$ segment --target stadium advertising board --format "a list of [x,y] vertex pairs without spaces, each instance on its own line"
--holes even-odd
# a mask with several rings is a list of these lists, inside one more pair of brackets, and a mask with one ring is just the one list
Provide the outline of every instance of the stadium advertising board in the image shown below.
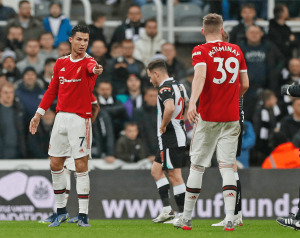
[[[162,202],[160,201],[156,186],[148,170],[137,170],[133,171],[115,170],[108,171],[100,170],[93,170],[90,174],[91,183],[90,204],[89,208],[91,219],[149,219],[154,218],[158,215],[162,208]],[[287,216],[290,211],[295,213],[297,211],[299,184],[298,178],[299,170],[272,170],[250,169],[240,171],[239,174],[242,184],[242,208],[244,219],[273,219],[279,216]],[[0,171],[0,220],[37,220],[47,217],[55,208],[55,201],[51,183],[51,175],[50,171]],[[222,188],[222,182],[220,174],[217,169],[207,169],[204,175],[202,190],[193,213],[194,219],[207,219],[211,218],[220,219],[224,217],[224,204],[221,190]],[[75,216],[78,211],[78,205],[75,186],[75,180],[72,175],[71,182],[72,186],[67,207],[70,216]],[[183,170],[183,176],[186,182],[189,170]],[[176,209],[175,202],[171,192],[172,207]]]

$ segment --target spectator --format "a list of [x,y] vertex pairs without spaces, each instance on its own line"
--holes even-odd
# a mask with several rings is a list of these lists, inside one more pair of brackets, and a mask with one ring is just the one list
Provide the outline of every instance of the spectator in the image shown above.
[[240,20],[239,24],[234,27],[230,33],[230,39],[229,37],[230,42],[234,44],[238,44],[241,41],[245,41],[246,39],[246,33],[248,29],[249,26],[256,25],[255,19],[256,13],[255,7],[254,4],[250,3],[245,3],[247,4],[242,5],[241,10],[241,15],[242,19]]
[[115,142],[114,135],[113,126],[111,118],[106,110],[101,110],[92,126],[93,128],[93,133],[92,156],[96,158],[105,158],[106,162],[111,163],[113,163],[115,159],[114,155],[115,153]]
[[46,91],[50,83],[52,75],[53,75],[54,67],[56,61],[57,60],[53,58],[49,58],[45,61],[44,70],[40,77],[45,85],[43,87]]
[[55,49],[61,42],[67,42],[69,37],[70,37],[72,29],[72,27],[69,20],[66,16],[61,14],[61,7],[62,9],[61,2],[58,0],[52,0],[49,6],[50,12],[50,16],[45,18],[44,17],[43,24],[46,31],[51,32],[54,37],[54,45]]
[[44,89],[40,87],[39,83],[37,81],[37,75],[34,68],[29,66],[24,71],[22,80],[16,84],[17,88],[16,90],[16,94],[24,106],[26,114],[26,119],[30,120],[34,115],[36,111],[45,92],[45,90]]
[[0,92],[0,159],[7,159],[28,158],[25,136],[24,113],[23,108],[19,101],[14,94],[14,85],[8,82],[1,87]]
[[284,61],[282,60],[282,56],[279,51],[274,45],[269,42],[261,41],[262,36],[263,34],[261,30],[258,26],[249,26],[247,33],[247,42],[241,42],[240,47],[244,54],[248,70],[248,74],[250,82],[250,87],[244,97],[245,117],[246,120],[252,121],[252,117],[254,113],[257,99],[257,95],[259,90],[267,88],[271,89],[278,95],[280,95],[280,72],[284,65]]
[[21,74],[19,70],[17,69],[15,61],[16,59],[16,55],[13,51],[7,50],[2,53],[2,60],[1,58],[2,66],[2,70],[1,68],[2,73],[6,75],[7,80],[12,83],[13,83],[20,79],[21,78]]
[[124,58],[121,56],[119,57],[118,57],[113,61],[111,67],[110,65],[108,70],[109,70],[107,75],[108,79],[112,82],[113,89],[113,93],[114,95],[118,94],[122,94],[126,92],[126,82],[129,76],[129,73],[127,69],[127,65]]
[[25,51],[27,55],[23,60],[17,63],[17,67],[21,73],[22,74],[23,73],[25,68],[29,66],[32,66],[38,74],[42,72],[43,71],[44,63],[45,59],[40,55],[39,56],[40,48],[39,41],[35,39],[29,39],[26,45]]
[[255,145],[256,136],[252,125],[251,122],[247,121],[244,121],[243,127],[242,130],[243,135],[242,146],[241,155],[236,159],[240,162],[241,162],[244,168],[249,168],[249,157],[250,151]]
[[142,108],[137,108],[133,110],[133,119],[138,125],[141,139],[145,144],[147,148],[147,157],[153,161],[157,152],[158,148],[157,129],[157,97],[158,93],[157,89],[153,88],[146,88],[144,96],[144,102]]
[[103,33],[103,28],[106,20],[106,16],[104,12],[100,11],[93,11],[92,14],[92,18],[93,24],[89,25],[90,32],[89,37],[89,46],[91,47],[95,40],[99,41],[103,41],[105,48],[107,45],[106,39]]
[[23,30],[23,40],[25,44],[26,44],[29,39],[34,38],[39,39],[41,34],[43,30],[43,26],[39,19],[32,16],[31,15],[31,9],[30,2],[27,0],[23,0],[19,2],[19,11],[18,15],[8,21],[6,28],[6,35],[8,32],[8,28],[9,30],[12,26],[15,27],[21,27]]
[[131,123],[126,123],[125,128],[125,135],[119,138],[116,145],[116,158],[120,159],[126,162],[137,162],[142,159],[146,158],[146,154],[145,147],[142,140],[141,139],[137,137],[139,132],[137,124],[133,122],[129,122]]
[[192,67],[186,70],[186,78],[181,79],[180,82],[182,84],[183,84],[186,90],[188,97],[192,96],[191,95],[192,86],[192,82],[194,77],[194,68]]
[[292,140],[294,136],[300,129],[300,98],[294,98],[292,106],[294,111],[292,115],[289,115],[282,119],[280,127],[280,132],[286,137],[288,141],[292,141]]
[[169,76],[174,78],[175,80],[179,80],[185,77],[186,70],[183,62],[180,61],[176,56],[176,50],[174,44],[170,43],[166,43],[162,45],[161,50],[162,54],[166,57],[167,61],[166,62],[168,73]]
[[157,28],[157,24],[156,20],[152,19],[150,19],[146,21],[145,26],[145,31],[141,33],[141,38],[135,43],[135,47],[133,57],[137,59],[142,61],[146,67],[148,66],[156,52],[161,50],[161,46],[165,43],[165,40],[163,40],[161,34],[158,32]]
[[297,41],[295,36],[292,32],[290,28],[285,23],[285,21],[289,19],[289,14],[288,10],[286,6],[281,4],[276,4],[275,8],[274,9],[274,19],[271,19],[269,25],[269,29],[268,36],[269,40],[275,44],[281,52],[282,54],[285,58],[286,64],[291,57],[292,59],[292,51],[294,47],[297,47]]
[[[271,151],[270,143],[270,139],[275,129],[279,125],[277,125],[285,114],[283,110],[279,107],[277,103],[278,101],[276,95],[270,90],[266,90],[262,92],[262,101],[257,110],[255,114],[253,119],[254,123],[253,123],[256,136],[256,143],[255,147],[257,152],[256,156],[258,165],[261,165],[264,159],[268,156]],[[245,109],[246,111],[246,106]]]
[[29,132],[28,141],[28,148],[32,158],[48,158],[48,152],[49,146],[50,136],[54,122],[55,117],[55,113],[53,111],[49,110],[47,110],[41,120],[39,126],[35,135],[30,134]]
[[283,82],[281,83],[282,85],[287,84],[294,84],[298,85],[300,82],[300,59],[296,58],[292,58],[289,62],[288,67],[288,71],[284,73],[283,78]]
[[111,83],[108,81],[102,80],[98,85],[96,91],[97,89],[97,92],[101,110],[106,110],[111,118],[113,123],[115,138],[118,138],[120,133],[123,128],[124,121],[127,119],[127,115],[126,110],[123,104],[117,100],[116,99],[116,98],[112,96],[112,93],[113,89]]
[[61,42],[58,46],[57,52],[60,58],[61,57],[65,56],[71,53],[71,47],[69,42]]
[[7,21],[12,17],[16,15],[16,14],[13,8],[4,6],[3,7],[2,0],[0,0],[0,21]]
[[97,77],[97,80],[101,80],[105,78],[107,74],[108,68],[107,70],[107,66],[108,60],[106,56],[107,50],[107,49],[104,42],[100,40],[95,40],[92,45],[91,50],[91,54],[97,62],[98,64],[103,66],[103,73]]
[[114,43],[111,48],[110,55],[111,59],[116,59],[118,57],[123,56],[123,49],[121,43]]
[[127,80],[126,85],[127,83],[127,92],[124,94],[120,94],[116,96],[117,100],[121,101],[125,107],[128,115],[130,119],[132,118],[132,114],[134,109],[136,108],[140,108],[142,106],[143,102],[143,97],[141,91],[141,81],[136,75],[132,74],[131,74]]
[[53,48],[54,41],[53,36],[51,32],[45,32],[41,35],[40,42],[41,49],[39,53],[40,56],[45,59],[50,58],[55,58],[55,59],[59,58],[59,56],[56,49]]
[[131,39],[134,43],[138,40],[140,39],[141,35],[144,31],[145,23],[144,25],[144,20],[142,20],[142,16],[140,8],[138,5],[131,5],[128,10],[127,18],[125,22],[117,28],[116,29],[112,37],[110,45],[112,46],[115,42],[121,43],[123,40],[127,39]]
[[[134,74],[143,79],[147,78],[147,83],[149,82],[148,77],[146,74],[145,66],[144,66],[143,62],[142,62],[138,60],[133,57],[134,47],[134,43],[131,41],[133,40],[124,40],[122,43],[123,52],[123,56],[127,65],[127,69],[129,73],[130,74]],[[142,85],[144,85],[144,79]]]
[[23,31],[21,27],[10,27],[8,31],[8,33],[6,41],[6,49],[9,49],[15,52],[16,54],[16,61],[19,61],[25,58],[25,54],[23,50]]
[[7,83],[8,82],[7,77],[5,75],[5,73],[4,75],[1,71],[0,74],[0,92],[2,87],[5,83]]

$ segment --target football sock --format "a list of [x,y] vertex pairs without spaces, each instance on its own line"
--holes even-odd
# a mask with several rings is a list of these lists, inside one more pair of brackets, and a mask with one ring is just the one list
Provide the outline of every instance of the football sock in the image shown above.
[[185,194],[186,188],[184,183],[173,187],[173,191],[176,203],[177,204],[179,213],[183,213],[184,206]]
[[[298,211],[296,217],[297,220],[300,220],[300,200],[299,200],[298,207]],[[299,197],[300,199],[300,187],[299,189]]]
[[78,196],[79,210],[79,214],[88,214],[89,197],[90,187],[90,183],[89,174],[87,170],[86,172],[78,173],[78,172],[76,173],[77,177],[76,182],[76,188]]
[[59,171],[51,171],[52,177],[52,181],[55,197],[56,201],[57,211],[58,215],[65,213],[66,213],[65,202],[65,197],[66,183],[66,179],[64,171],[64,169],[63,169]]
[[166,207],[170,206],[170,204],[169,197],[170,199],[169,191],[170,187],[169,182],[165,176],[164,178],[160,179],[157,181],[156,182],[157,188],[162,201],[164,207]]
[[234,215],[238,215],[238,214],[241,210],[241,201],[242,197],[241,190],[241,184],[239,179],[238,172],[233,173],[235,174],[235,176],[237,184],[237,193],[236,200],[235,211]]
[[234,220],[234,215],[236,200],[237,189],[235,176],[234,174],[233,165],[224,163],[220,163],[219,166],[220,171],[223,181],[223,194],[225,205],[226,215],[225,220],[226,222],[230,221],[233,222]]
[[184,219],[191,220],[194,207],[201,190],[202,184],[202,179],[205,169],[205,167],[192,164],[191,163],[190,172],[187,182],[185,197],[184,210],[183,215]]
[[66,186],[65,201],[65,205],[66,207],[69,197],[69,196],[71,185],[71,171],[65,168],[64,167],[64,171],[66,179]]

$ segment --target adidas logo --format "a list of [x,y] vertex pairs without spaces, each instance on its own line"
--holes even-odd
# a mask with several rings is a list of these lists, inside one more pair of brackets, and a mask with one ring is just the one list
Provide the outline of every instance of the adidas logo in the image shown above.
[[65,71],[65,70],[64,66],[60,71]]
[[80,152],[84,153],[84,150],[82,149],[78,152]]
[[190,199],[196,199],[196,196],[191,196]]
[[234,194],[232,193],[228,193],[230,194],[226,195],[226,197],[234,197]]

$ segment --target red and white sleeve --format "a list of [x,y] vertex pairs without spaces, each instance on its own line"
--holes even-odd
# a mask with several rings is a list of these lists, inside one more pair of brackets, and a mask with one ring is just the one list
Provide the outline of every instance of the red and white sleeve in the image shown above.
[[244,56],[242,52],[241,53],[241,58],[240,69],[240,73],[247,72],[247,68]]
[[92,92],[91,99],[91,104],[97,104],[97,100]]
[[195,46],[192,52],[192,59],[194,68],[195,70],[197,66],[202,65],[206,65],[206,57],[205,57],[203,49],[202,50],[200,46],[196,46],[196,48]]

